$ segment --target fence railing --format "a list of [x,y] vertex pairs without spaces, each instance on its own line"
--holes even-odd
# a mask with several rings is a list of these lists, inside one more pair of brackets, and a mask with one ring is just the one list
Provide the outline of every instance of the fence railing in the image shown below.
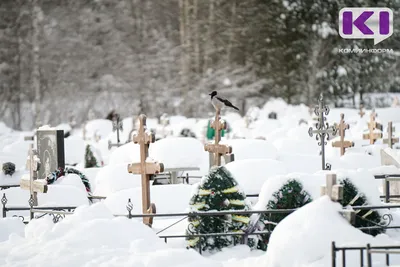
[[[346,252],[351,251],[359,251],[360,267],[365,267],[364,262],[364,256],[366,257],[367,267],[372,267],[372,254],[385,254],[385,262],[386,266],[390,266],[390,254],[400,254],[400,246],[372,246],[368,244],[364,247],[340,247],[336,246],[335,242],[332,242],[331,249],[332,258],[331,259],[331,267],[337,267],[337,262],[336,253],[340,251],[342,252],[342,262],[341,267],[347,267],[346,262]],[[396,248],[398,250],[392,250]]]

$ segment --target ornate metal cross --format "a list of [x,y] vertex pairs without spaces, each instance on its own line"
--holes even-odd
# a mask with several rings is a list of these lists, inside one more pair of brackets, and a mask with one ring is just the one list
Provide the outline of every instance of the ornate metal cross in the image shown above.
[[368,140],[369,140],[371,145],[374,144],[376,140],[382,138],[382,133],[374,132],[377,129],[382,131],[382,125],[376,122],[375,119],[377,115],[375,112],[376,111],[373,111],[370,116],[370,122],[368,122],[368,130],[369,132],[365,134],[363,134],[363,139]]
[[38,205],[37,192],[47,193],[48,189],[47,183],[37,180],[38,176],[38,172],[40,167],[40,160],[37,151],[33,147],[31,143],[29,151],[29,157],[27,161],[27,168],[30,170],[29,179],[25,179],[23,176],[20,181],[20,189],[30,190],[30,196],[29,203],[31,207]]
[[204,147],[205,151],[209,152],[214,154],[214,166],[220,166],[221,164],[221,156],[224,155],[231,154],[232,152],[232,147],[225,145],[223,145],[219,144],[221,137],[221,130],[225,130],[226,126],[225,122],[221,122],[220,119],[220,109],[216,109],[216,112],[215,119],[210,126],[214,129],[215,129],[215,143],[213,144],[206,144]]
[[399,138],[397,138],[393,137],[393,131],[395,130],[393,126],[392,128],[392,122],[388,122],[388,129],[387,127],[388,134],[388,138],[383,140],[384,145],[385,144],[388,144],[389,147],[392,148],[394,143],[398,143],[399,142]]
[[[128,172],[135,174],[141,174],[142,196],[142,210],[143,214],[149,213],[150,214],[156,214],[156,208],[155,204],[150,202],[150,187],[149,182],[154,174],[157,174],[164,171],[164,165],[161,163],[153,162],[146,162],[148,155],[148,151],[150,143],[155,143],[155,138],[154,134],[150,133],[146,133],[146,116],[142,114],[139,117],[140,126],[137,133],[132,138],[134,143],[140,145],[140,163],[133,163],[128,165]],[[143,217],[143,223],[151,227],[153,222],[153,217]]]
[[337,129],[339,131],[340,141],[336,141],[332,143],[332,146],[335,147],[339,147],[341,156],[343,156],[345,152],[345,149],[349,147],[353,147],[354,145],[354,143],[349,141],[345,141],[344,139],[345,135],[345,130],[349,129],[350,127],[349,125],[345,123],[344,118],[344,114],[341,114],[341,119]]
[[328,115],[330,110],[329,111],[329,107],[324,105],[324,103],[323,94],[321,93],[320,95],[318,107],[315,107],[314,112],[318,117],[318,121],[316,124],[316,128],[314,131],[312,127],[310,127],[308,132],[311,138],[315,133],[316,135],[316,140],[318,141],[318,145],[321,146],[322,164],[322,170],[330,170],[332,166],[328,163],[325,164],[325,145],[328,143],[324,140],[326,136],[328,141],[329,140],[331,135],[335,135],[337,131],[334,126],[329,126],[329,124],[325,121],[326,119],[324,115]]

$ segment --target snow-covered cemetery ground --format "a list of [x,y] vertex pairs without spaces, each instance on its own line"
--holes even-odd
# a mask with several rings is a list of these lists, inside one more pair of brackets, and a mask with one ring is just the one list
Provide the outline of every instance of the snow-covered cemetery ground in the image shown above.
[[[0,217],[0,267],[45,266],[69,267],[73,266],[194,267],[309,267],[332,266],[332,241],[338,247],[363,247],[361,259],[359,250],[346,250],[345,255],[346,266],[367,266],[369,256],[374,267],[386,266],[386,254],[367,254],[365,246],[400,246],[400,207],[388,209],[389,205],[396,205],[400,191],[395,178],[390,182],[389,203],[385,201],[385,179],[377,179],[382,176],[400,175],[400,156],[398,138],[400,134],[400,107],[395,107],[367,110],[332,108],[325,117],[328,124],[339,128],[342,113],[348,126],[344,139],[353,145],[346,148],[343,156],[340,149],[331,144],[340,141],[340,133],[331,133],[321,154],[321,139],[316,139],[317,115],[305,105],[289,105],[280,99],[272,99],[261,108],[254,107],[243,117],[230,110],[224,110],[220,116],[226,125],[220,144],[231,146],[234,158],[222,157],[222,167],[210,167],[210,154],[203,145],[215,142],[209,125],[215,118],[190,118],[164,115],[161,119],[147,117],[147,133],[154,131],[156,140],[149,145],[147,164],[163,163],[164,171],[149,182],[151,202],[156,206],[156,214],[166,215],[153,218],[152,228],[143,224],[142,213],[142,175],[129,173],[127,166],[141,161],[140,145],[130,140],[139,128],[137,117],[121,118],[123,128],[114,121],[98,118],[73,129],[66,121],[59,125],[43,126],[38,130],[57,129],[70,134],[64,140],[65,167],[76,169],[76,173],[65,173],[54,176],[48,183],[47,193],[37,192],[38,205],[34,209],[49,208],[47,213],[34,212],[34,218],[30,220],[30,190],[19,187],[22,179],[30,179],[31,172],[27,163],[30,144],[37,148],[37,137],[32,141],[25,137],[36,136],[36,130],[25,132],[14,131],[0,122],[0,175],[1,194]],[[336,174],[338,186],[334,187],[336,193],[344,191],[338,200],[320,189],[326,185],[327,174]],[[270,213],[242,214],[238,211],[290,210],[290,214]],[[229,215],[202,217],[198,212],[233,212]],[[212,234],[234,232],[254,235],[230,236],[213,236]],[[392,122],[392,149],[387,143],[389,122]],[[390,265],[400,264],[400,255],[390,255]],[[342,251],[336,251],[336,266],[342,265]],[[196,239],[187,236],[205,233],[210,235]],[[349,222],[346,212],[355,216],[355,222]],[[9,162],[15,164],[15,170],[8,171]],[[52,213],[58,206],[63,212],[57,215]],[[368,134],[377,134],[371,144]],[[196,217],[183,215],[191,212],[197,213]],[[41,162],[40,168],[47,168],[46,162]],[[20,211],[12,207],[26,207]]]

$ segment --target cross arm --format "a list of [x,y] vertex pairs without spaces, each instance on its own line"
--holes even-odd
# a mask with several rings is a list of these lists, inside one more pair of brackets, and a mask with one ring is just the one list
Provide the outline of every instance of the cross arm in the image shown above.
[[[33,192],[47,193],[48,191],[48,185],[38,180],[34,180],[33,183]],[[31,180],[23,179],[21,179],[20,182],[20,188],[26,190],[30,190]]]
[[147,174],[149,175],[156,174],[160,173],[164,171],[164,164],[162,163],[154,163],[146,162],[145,165],[145,170],[142,170],[142,166],[141,163],[138,163],[128,164],[128,168],[127,168],[129,173],[138,174]]
[[233,153],[232,152],[232,147],[225,145],[217,144],[219,145],[211,144],[206,144],[204,147],[205,151],[212,153],[227,154]]

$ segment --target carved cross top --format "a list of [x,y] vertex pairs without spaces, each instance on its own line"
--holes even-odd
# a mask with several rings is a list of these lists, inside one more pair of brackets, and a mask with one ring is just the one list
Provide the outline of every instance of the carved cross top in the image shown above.
[[339,130],[340,141],[336,141],[332,143],[332,146],[335,147],[339,147],[340,149],[341,156],[343,156],[346,148],[354,146],[354,143],[349,141],[345,141],[344,139],[345,135],[345,130],[349,129],[350,127],[349,125],[345,123],[344,118],[344,114],[341,114],[341,118],[340,122],[337,126],[338,132]]
[[220,130],[225,130],[227,126],[226,123],[220,120],[220,110],[216,108],[216,112],[215,119],[211,124],[211,128],[215,129],[215,143],[213,144],[206,144],[204,147],[205,151],[209,152],[214,154],[214,166],[220,166],[221,164],[221,156],[224,155],[232,153],[232,147],[225,145],[223,145],[219,144],[221,136]]
[[327,174],[326,177],[326,185],[321,187],[321,196],[326,195],[328,195],[329,196],[331,200],[336,202],[342,200],[343,198],[343,186],[337,184],[337,179],[336,174]]
[[394,143],[398,143],[399,142],[399,138],[397,138],[393,137],[394,126],[393,128],[392,126],[392,122],[390,122],[389,121],[387,130],[388,132],[388,138],[383,140],[384,145],[385,144],[388,144],[389,147],[392,148]]

